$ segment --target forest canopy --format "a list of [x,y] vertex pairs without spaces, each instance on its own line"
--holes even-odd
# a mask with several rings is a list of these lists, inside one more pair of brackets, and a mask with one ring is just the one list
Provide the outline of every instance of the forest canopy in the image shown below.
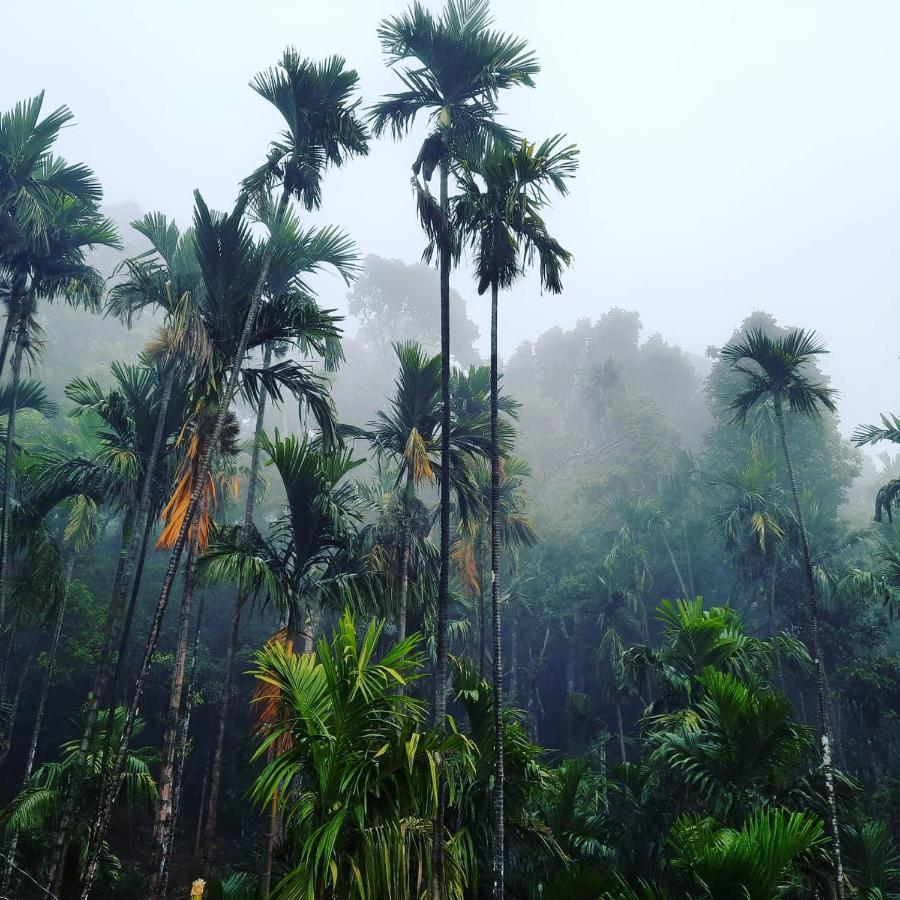
[[[503,359],[498,349],[513,286],[530,277],[549,302],[562,302],[573,257],[553,215],[579,188],[580,149],[566,134],[539,136],[501,116],[508,92],[541,87],[537,51],[493,22],[486,0],[451,0],[436,14],[417,4],[380,22],[377,33],[396,92],[370,98],[349,60],[286,51],[249,86],[281,121],[259,144],[255,170],[234,173],[234,202],[218,211],[196,190],[189,223],[132,205],[108,206],[90,164],[62,159],[57,140],[74,115],[36,93],[0,115],[0,692],[0,895],[20,898],[245,898],[449,900],[752,900],[900,897],[900,650],[896,621],[900,606],[900,456],[868,450],[900,443],[900,419],[891,412],[842,436],[839,392],[822,369],[828,336],[753,308],[701,358],[644,329],[640,313],[595,299],[597,316],[547,330]],[[422,259],[382,258],[356,245],[352,220],[330,223],[329,193],[349,166],[364,166],[375,141],[396,141],[398,205],[422,227]],[[334,309],[322,300],[325,276],[342,285],[346,303]],[[490,308],[490,334],[479,334],[474,304]]]

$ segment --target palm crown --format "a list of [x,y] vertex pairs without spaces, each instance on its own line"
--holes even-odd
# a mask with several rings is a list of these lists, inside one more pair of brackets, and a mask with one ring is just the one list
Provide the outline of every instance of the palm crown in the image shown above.
[[573,145],[562,146],[563,136],[555,136],[538,145],[522,140],[515,149],[496,142],[491,142],[480,149],[477,145],[457,169],[460,194],[451,201],[454,224],[463,241],[473,248],[479,295],[493,285],[503,289],[509,288],[536,254],[538,259],[542,286],[554,294],[562,291],[561,272],[571,261],[571,255],[551,236],[541,215],[541,207],[547,200],[550,186],[563,196],[568,190],[567,181],[577,169],[578,149]]
[[[492,137],[509,142],[511,132],[494,121],[498,95],[501,90],[517,85],[534,86],[533,77],[540,69],[535,54],[527,49],[527,41],[494,31],[487,0],[449,0],[443,12],[438,18],[417,1],[404,14],[383,20],[378,29],[378,35],[387,58],[405,87],[403,91],[390,94],[370,110],[370,120],[377,136],[390,129],[396,138],[405,135],[420,112],[428,111],[432,123],[448,131],[451,141],[468,137]],[[426,165],[426,181],[438,158],[430,151],[420,162]],[[430,150],[440,152],[440,141],[433,143]]]
[[815,359],[828,351],[814,332],[796,329],[783,336],[772,337],[759,328],[754,328],[722,349],[721,358],[746,379],[746,387],[735,396],[731,403],[735,422],[743,424],[752,407],[767,398],[771,399],[777,411],[786,405],[792,410],[808,416],[819,416],[823,408],[832,413],[836,411],[836,391],[826,385],[811,378],[807,370]]

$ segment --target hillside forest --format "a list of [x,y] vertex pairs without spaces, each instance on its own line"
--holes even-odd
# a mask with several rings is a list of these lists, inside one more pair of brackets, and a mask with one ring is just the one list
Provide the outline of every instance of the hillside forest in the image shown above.
[[[75,900],[204,896],[216,900],[751,900],[900,898],[900,529],[900,417],[839,428],[840,390],[824,373],[828,336],[754,308],[701,357],[645,332],[638,312],[597,303],[597,314],[498,354],[510,287],[524,279],[549,302],[565,304],[566,273],[576,265],[553,215],[578,189],[579,147],[565,134],[543,136],[500,116],[508,92],[541,91],[537,51],[493,22],[486,0],[450,0],[435,14],[416,3],[383,20],[377,33],[396,92],[366,97],[350,61],[287,50],[248,85],[280,117],[280,131],[260,136],[257,169],[234,173],[234,206],[213,210],[197,189],[190,222],[130,205],[106,206],[90,161],[62,159],[56,145],[74,112],[48,105],[39,89],[0,115],[0,863],[0,897]],[[348,166],[362,167],[375,141],[396,142],[397,207],[421,225],[420,261],[368,255],[353,239],[353,221],[329,222],[328,189]],[[477,303],[491,309],[489,336],[470,317]],[[345,302],[333,309],[320,298],[338,283]]]

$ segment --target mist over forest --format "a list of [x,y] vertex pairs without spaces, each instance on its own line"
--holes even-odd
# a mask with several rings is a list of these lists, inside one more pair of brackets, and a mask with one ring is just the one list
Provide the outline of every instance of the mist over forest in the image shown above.
[[[896,290],[894,267],[877,268],[878,289],[858,306],[786,304],[779,294],[685,299],[674,286],[666,316],[644,299],[655,274],[613,291],[614,217],[584,219],[584,196],[597,200],[596,135],[574,115],[543,132],[559,84],[588,69],[578,54],[567,68],[552,27],[545,62],[532,4],[452,0],[380,10],[369,29],[382,73],[320,43],[335,34],[329,12],[301,51],[287,34],[242,90],[266,115],[248,120],[237,144],[255,149],[221,182],[227,148],[172,207],[147,205],[147,185],[136,170],[134,195],[108,198],[77,108],[36,82],[0,109],[0,898],[286,900],[875,900],[900,897],[900,525],[900,409],[854,418],[893,391],[880,361],[896,355],[879,305]],[[697,34],[731,25],[695,10]],[[727,254],[708,270],[718,284]]]

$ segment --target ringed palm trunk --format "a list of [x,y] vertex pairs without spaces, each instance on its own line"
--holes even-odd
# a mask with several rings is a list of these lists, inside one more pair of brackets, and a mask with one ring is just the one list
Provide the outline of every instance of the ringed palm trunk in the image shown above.
[[149,897],[155,900],[162,898],[168,861],[167,851],[170,844],[170,831],[173,826],[176,758],[180,728],[191,620],[191,610],[196,581],[197,547],[192,543],[188,553],[175,654],[175,659],[163,747],[163,757],[157,787],[157,799],[153,833],[153,842],[149,892]]
[[[236,596],[224,665],[223,691],[217,724],[216,739],[211,771],[202,849],[202,871],[208,876],[216,830],[221,778],[229,703],[233,680],[234,666],[239,636],[242,610],[247,598],[243,590],[239,590]],[[256,418],[245,509],[244,526],[245,538],[252,530],[259,465],[260,447],[259,443],[263,428],[267,395],[263,390],[260,394]],[[268,368],[271,361],[271,345],[267,344],[264,351],[263,368]],[[204,808],[201,804],[201,818]]]
[[[79,763],[57,827],[54,852],[48,876],[48,884],[52,893],[59,893],[70,839],[74,813],[79,801],[89,746],[96,724],[99,706],[108,690],[110,697],[110,709],[115,713],[115,689],[122,670],[124,649],[127,645],[152,519],[151,505],[156,475],[163,448],[165,428],[175,377],[175,362],[170,361],[165,375],[151,451],[147,463],[137,509],[131,519],[130,532],[120,551],[111,601],[107,613],[103,644],[92,690],[89,696],[84,729],[79,747]],[[109,728],[102,758],[104,773],[113,731]],[[130,603],[127,612],[124,604],[136,565],[137,570],[133,581]],[[112,671],[113,648],[118,635],[120,652],[116,656],[116,669]],[[122,624],[123,611],[127,616]]]
[[24,324],[20,323],[16,331],[15,344],[12,361],[11,396],[7,424],[2,485],[2,515],[0,515],[0,569],[0,628],[5,622],[9,576],[9,552],[12,506],[12,477],[14,450],[14,438],[21,369],[21,360],[24,347]]
[[14,316],[11,311],[7,316],[4,327],[2,339],[0,342],[0,376],[1,378],[5,367],[6,359],[14,328]]
[[485,595],[484,584],[484,551],[483,528],[479,526],[478,541],[478,564],[479,594],[478,598],[479,634],[479,680],[483,681],[485,677],[486,655]]
[[165,897],[167,892],[169,875],[181,804],[183,782],[187,756],[188,737],[193,706],[194,684],[206,596],[201,592],[188,677],[185,689],[184,709],[181,713],[175,760],[175,771],[171,823],[169,827],[162,868],[160,896]]
[[491,594],[495,749],[495,773],[493,791],[494,832],[493,837],[493,900],[504,900],[505,892],[504,757],[503,688],[500,571],[500,464],[498,406],[498,353],[497,344],[498,322],[498,287],[496,280],[492,285],[491,320],[490,401],[491,455]]
[[786,436],[781,403],[776,399],[775,410],[779,436],[790,483],[800,535],[808,598],[811,638],[816,676],[818,730],[821,743],[823,772],[825,778],[826,796],[829,812],[835,874],[835,886],[838,900],[845,900],[844,880],[834,779],[834,773],[828,721],[824,664],[819,637],[818,601],[808,539],[796,477]]
[[[437,601],[435,684],[435,725],[440,732],[445,728],[446,709],[447,653],[447,631],[449,596],[450,540],[450,357],[449,286],[451,259],[448,186],[449,178],[449,153],[447,128],[442,128],[443,147],[440,162],[440,204],[442,223],[442,232],[440,240],[440,318],[441,340],[441,472],[440,497],[440,562],[439,591]],[[443,762],[439,757],[438,772],[438,798],[432,845],[432,900],[444,900],[444,825],[446,804]]]
[[[274,242],[270,241],[266,250],[226,386],[210,438],[202,454],[196,480],[185,515],[176,538],[164,576],[135,685],[134,694],[126,715],[118,753],[113,772],[117,775],[121,772],[145,684],[180,561],[187,541],[190,525],[198,511],[210,469],[214,449],[219,443],[223,427],[237,389],[242,363],[247,353],[251,333],[261,302],[261,298],[274,251]],[[100,844],[108,826],[113,798],[107,790],[95,822],[96,840],[89,856],[80,900],[88,900],[100,857]],[[288,203],[288,194],[283,190],[274,219],[279,222],[283,217]]]

